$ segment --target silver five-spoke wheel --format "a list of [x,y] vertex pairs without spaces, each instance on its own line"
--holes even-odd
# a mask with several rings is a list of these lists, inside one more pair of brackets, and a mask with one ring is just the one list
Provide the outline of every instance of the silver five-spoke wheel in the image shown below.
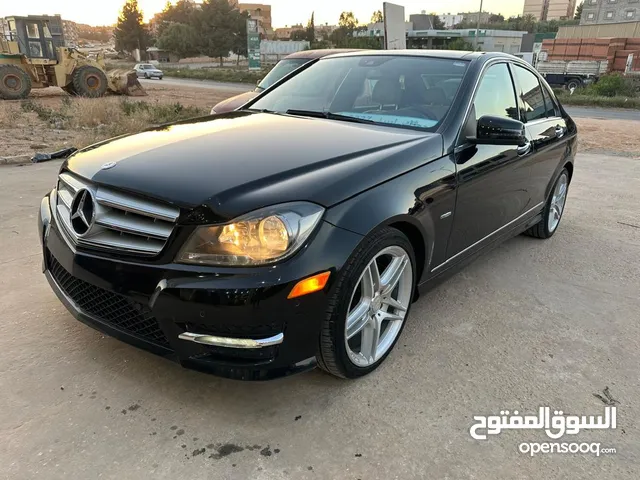
[[568,187],[568,178],[566,173],[562,173],[556,185],[551,202],[549,215],[548,218],[548,228],[549,232],[554,232],[560,221],[564,209]]
[[380,251],[366,266],[352,294],[345,327],[345,336],[346,350],[352,363],[360,367],[370,366],[383,356],[393,344],[400,331],[412,298],[412,287],[413,275],[411,261],[406,251],[398,246],[390,246]]

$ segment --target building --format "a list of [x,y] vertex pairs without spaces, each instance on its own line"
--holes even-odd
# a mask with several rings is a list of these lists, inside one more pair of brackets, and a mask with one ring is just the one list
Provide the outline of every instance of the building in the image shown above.
[[523,10],[523,16],[531,15],[538,21],[546,19],[547,15],[548,0],[525,0]]
[[[515,53],[520,52],[523,38],[528,33],[524,31],[497,30],[491,29],[480,29],[478,33],[478,39],[476,43],[476,29],[444,29],[440,30],[430,29],[417,29],[412,22],[406,22],[408,48],[423,49],[446,49],[448,43],[457,39],[461,39],[472,45],[476,45],[480,50],[488,52],[496,52]],[[353,32],[355,36],[384,37],[384,31],[381,23],[367,25],[367,30]]]
[[628,22],[632,22],[640,20],[640,3],[636,0],[584,0],[583,9],[579,25],[602,24]]
[[[561,20],[568,20],[573,18],[576,5],[576,0],[525,0],[523,10],[523,16],[531,15],[538,21]],[[587,2],[592,0],[586,0]]]
[[286,40],[290,39],[292,32],[298,30],[305,30],[306,26],[305,28],[302,24],[297,24],[290,27],[286,26],[281,28],[276,28],[274,31],[274,35],[276,39],[282,40]]
[[446,28],[452,28],[463,21],[463,15],[459,14],[455,15],[449,14],[446,14],[438,15],[439,19],[443,22]]
[[246,3],[237,3],[238,8],[241,12],[245,11],[249,13],[251,19],[257,20],[259,25],[259,32],[266,36],[272,36],[273,34],[271,10],[271,5]]
[[545,20],[568,20],[573,19],[576,5],[576,0],[548,0],[547,14]]
[[488,12],[462,12],[457,14],[462,16],[462,21],[472,23],[477,23],[479,18],[481,24],[485,24],[489,22],[489,18],[491,17],[492,13]]

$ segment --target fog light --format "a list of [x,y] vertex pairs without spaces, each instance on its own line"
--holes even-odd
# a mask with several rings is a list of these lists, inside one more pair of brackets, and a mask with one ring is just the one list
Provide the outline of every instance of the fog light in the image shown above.
[[327,282],[331,273],[327,271],[302,280],[295,285],[288,296],[288,299],[290,299],[306,295],[323,289],[327,283]]

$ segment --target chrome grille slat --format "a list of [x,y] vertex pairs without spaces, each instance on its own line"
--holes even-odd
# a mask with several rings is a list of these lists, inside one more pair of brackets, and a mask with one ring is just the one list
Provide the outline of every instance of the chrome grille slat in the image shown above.
[[89,184],[67,173],[64,173],[59,176],[59,180],[65,184],[70,190],[72,194],[76,192],[81,188],[89,185]]
[[170,222],[176,222],[179,213],[178,209],[162,206],[154,203],[139,199],[128,198],[120,194],[116,194],[101,187],[97,190],[96,200],[99,204],[125,211]]
[[132,234],[150,237],[162,240],[166,240],[172,232],[172,225],[167,222],[156,222],[142,218],[132,218],[134,215],[118,214],[115,209],[110,209],[110,211],[100,216],[97,224],[106,228]]
[[[94,184],[71,173],[65,171],[59,177],[56,212],[59,220],[63,227],[63,233],[76,245],[114,250],[143,255],[157,255],[163,249],[175,226],[179,213],[178,208]],[[89,190],[94,201],[92,227],[83,235],[77,234],[71,221],[71,212],[75,194],[82,189]]]
[[59,189],[58,192],[58,197],[67,208],[68,209],[70,209],[73,198],[73,195],[69,190],[65,189]]

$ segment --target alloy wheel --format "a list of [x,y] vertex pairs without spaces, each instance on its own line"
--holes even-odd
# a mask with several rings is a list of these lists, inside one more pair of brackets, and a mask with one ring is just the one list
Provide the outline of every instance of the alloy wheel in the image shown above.
[[548,228],[549,232],[554,232],[560,221],[564,209],[568,187],[568,177],[564,172],[559,179],[554,190],[551,202],[548,220]]
[[348,356],[352,363],[359,367],[368,367],[383,357],[392,346],[401,330],[412,297],[413,281],[413,273],[410,257],[404,249],[398,246],[391,246],[379,251],[367,265],[359,279],[352,295],[345,325],[345,343]]

